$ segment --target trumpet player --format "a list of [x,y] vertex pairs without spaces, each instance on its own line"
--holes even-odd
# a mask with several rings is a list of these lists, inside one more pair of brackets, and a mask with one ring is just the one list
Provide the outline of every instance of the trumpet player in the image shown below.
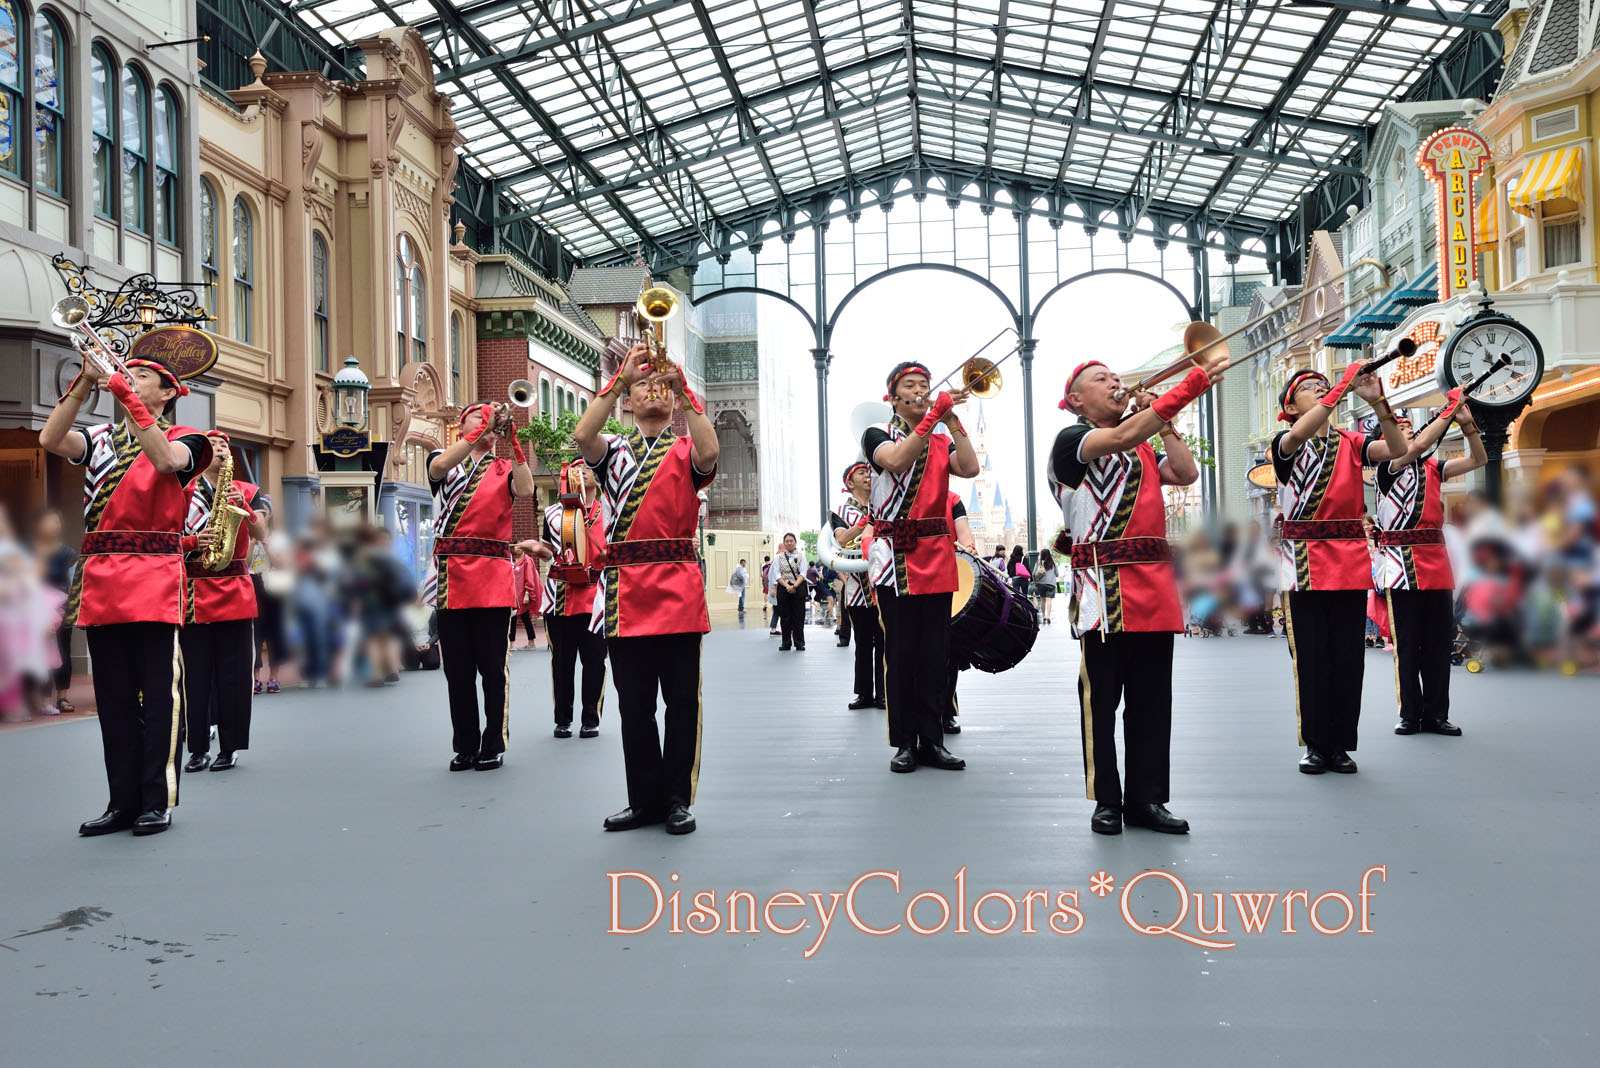
[[[184,713],[184,685],[178,629],[184,615],[184,569],[180,541],[187,504],[186,486],[211,463],[211,445],[201,431],[173,424],[177,399],[188,391],[171,369],[153,360],[129,359],[124,372],[109,373],[100,359],[86,355],[83,368],[49,416],[39,436],[42,448],[84,468],[85,526],[80,562],[68,597],[66,620],[86,629],[110,797],[104,814],[79,826],[79,834],[92,837],[127,829],[144,836],[168,830],[178,798],[178,748]],[[109,390],[123,414],[121,421],[80,428],[74,426],[83,402],[96,387]]]
[[[460,413],[458,439],[447,448],[429,454],[428,472],[436,519],[433,570],[425,585],[424,598],[436,606],[438,633],[452,721],[452,771],[498,769],[509,740],[509,627],[514,606],[511,569],[512,511],[515,499],[534,495],[533,475],[515,434],[510,410],[506,404],[474,403]],[[509,461],[495,454],[500,440],[508,440],[512,457]],[[480,679],[484,702],[483,719],[480,725],[477,691]]]
[[[1187,834],[1188,823],[1168,812],[1169,788],[1173,637],[1184,625],[1168,542],[1162,486],[1192,484],[1200,475],[1195,458],[1170,423],[1182,408],[1210,388],[1230,362],[1225,348],[1215,347],[1195,354],[1195,366],[1179,385],[1157,399],[1147,392],[1134,393],[1135,412],[1125,416],[1126,398],[1118,376],[1097,359],[1083,362],[1070,373],[1059,407],[1080,417],[1077,423],[1059,432],[1049,459],[1048,477],[1062,504],[1071,539],[1071,621],[1082,648],[1078,686],[1086,794],[1095,804],[1090,829],[1104,835],[1121,834],[1124,823],[1168,834]],[[1127,780],[1120,779],[1115,741],[1116,712],[1122,705]],[[1159,434],[1160,454],[1149,442]]]
[[894,412],[888,423],[865,430],[860,447],[872,466],[871,511],[873,538],[868,548],[869,578],[876,594],[885,635],[889,744],[896,752],[890,762],[891,772],[912,773],[920,765],[949,770],[962,770],[966,763],[945,748],[943,725],[950,703],[946,675],[935,667],[948,661],[951,596],[958,586],[953,534],[947,503],[950,476],[974,478],[980,471],[976,451],[952,408],[966,399],[969,391],[943,392],[930,399],[932,377],[921,363],[901,362],[888,374],[886,397]]
[[[235,767],[237,751],[249,748],[254,656],[253,627],[258,605],[247,562],[251,541],[265,539],[271,503],[257,485],[233,478],[229,436],[215,429],[207,434],[213,457],[205,473],[192,484],[181,546],[185,554],[186,588],[184,624],[180,632],[186,689],[187,772],[222,771]],[[215,560],[218,540],[223,537],[229,507],[241,510],[231,552],[225,560]],[[209,756],[210,725],[215,724],[218,734],[218,756],[213,763]]]

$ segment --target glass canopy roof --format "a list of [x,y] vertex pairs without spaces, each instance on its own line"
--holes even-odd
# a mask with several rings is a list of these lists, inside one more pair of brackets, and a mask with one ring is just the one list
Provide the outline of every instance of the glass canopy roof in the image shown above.
[[466,140],[465,157],[583,260],[598,262],[646,249],[720,248],[831,210],[869,205],[906,190],[1045,211],[1053,221],[1146,220],[1158,230],[1242,226],[1268,232],[1329,171],[1355,172],[1370,124],[1459,34],[1487,27],[1493,0],[1337,0],[1333,4],[1275,0],[555,0],[286,0],[313,28],[346,45],[401,23],[421,31]]

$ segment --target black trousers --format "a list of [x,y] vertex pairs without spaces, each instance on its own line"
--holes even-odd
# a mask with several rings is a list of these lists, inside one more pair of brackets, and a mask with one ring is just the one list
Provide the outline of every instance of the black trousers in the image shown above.
[[[1082,653],[1078,686],[1087,798],[1102,804],[1118,806],[1123,804],[1166,803],[1169,797],[1173,633],[1089,633],[1080,640]],[[1117,708],[1122,707],[1127,788],[1120,777],[1116,744]]]
[[854,663],[854,686],[856,697],[879,701],[885,700],[885,665],[884,656],[885,642],[883,629],[875,605],[850,607],[845,615],[846,625],[854,631],[855,644]]
[[582,664],[582,692],[581,725],[586,728],[598,727],[601,718],[606,677],[606,638],[589,630],[589,615],[563,615],[545,614],[546,630],[552,653],[553,704],[555,724],[570,725],[573,717],[575,667],[580,659]]
[[1452,590],[1387,590],[1390,632],[1395,648],[1396,689],[1400,720],[1413,723],[1447,721],[1449,712],[1450,658],[1455,628]]
[[529,610],[514,615],[508,629],[508,642],[514,640],[517,624],[520,620],[523,627],[527,640],[531,645],[536,639],[533,611]]
[[943,745],[943,720],[949,707],[948,680],[938,666],[948,662],[951,594],[898,595],[891,587],[878,587],[877,594],[885,642],[889,745],[894,748]]
[[[701,716],[701,634],[693,633],[606,639],[617,688],[629,807],[639,811],[659,812],[675,804],[693,805],[697,787],[700,763]],[[663,701],[664,739],[656,724],[657,693]]]
[[248,749],[252,704],[254,621],[247,619],[186,625],[178,632],[185,665],[187,750],[195,756],[209,751],[209,727],[217,725],[219,751],[226,752]]
[[136,812],[177,807],[180,767],[177,757],[182,740],[185,684],[177,624],[146,622],[85,627],[109,789],[109,808]]
[[777,595],[777,612],[781,625],[782,645],[787,646],[792,643],[803,649],[805,645],[805,634],[804,630],[806,597],[802,587],[800,591],[793,592],[780,588]]
[[849,646],[853,629],[852,610],[841,601],[840,623],[836,629],[840,646]]
[[950,661],[947,670],[947,684],[949,695],[947,717],[952,718],[959,716],[959,704],[957,693],[960,671],[964,668],[960,665]]
[[1334,591],[1292,591],[1287,594],[1287,627],[1295,680],[1299,741],[1304,745],[1323,753],[1356,750],[1365,654],[1365,590],[1338,590]]
[[[509,663],[509,608],[438,609],[437,624],[444,673],[446,677],[453,731],[453,751],[458,754],[491,756],[505,752],[509,737],[508,681]],[[484,726],[480,731],[477,688],[480,675],[484,706]]]

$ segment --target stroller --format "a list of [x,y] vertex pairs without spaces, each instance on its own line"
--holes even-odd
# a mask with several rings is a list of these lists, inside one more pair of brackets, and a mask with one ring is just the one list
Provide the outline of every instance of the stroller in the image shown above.
[[1216,594],[1208,590],[1202,590],[1191,596],[1189,603],[1189,616],[1186,628],[1186,635],[1197,637],[1215,637],[1223,634],[1224,622],[1221,602]]

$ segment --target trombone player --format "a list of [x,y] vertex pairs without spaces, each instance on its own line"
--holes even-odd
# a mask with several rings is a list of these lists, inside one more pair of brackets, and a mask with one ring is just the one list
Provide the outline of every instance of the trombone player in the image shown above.
[[[186,587],[184,625],[180,633],[187,693],[187,772],[222,771],[235,767],[237,751],[249,748],[254,658],[253,624],[257,614],[257,600],[247,564],[251,542],[266,537],[271,502],[257,485],[233,477],[230,444],[227,434],[215,429],[207,434],[213,457],[205,473],[192,484],[182,544],[185,555]],[[217,726],[219,753],[214,763],[209,758],[210,725]]]
[[[509,405],[480,403],[469,405],[460,415],[458,440],[429,456],[428,473],[437,525],[434,546],[434,569],[425,585],[424,599],[434,604],[452,723],[453,771],[501,768],[509,737],[509,630],[514,605],[510,563],[514,499],[534,496],[533,473],[516,437]],[[496,456],[496,446],[503,439],[510,441],[511,461]],[[477,692],[480,677],[484,701],[484,720],[480,726]]]

